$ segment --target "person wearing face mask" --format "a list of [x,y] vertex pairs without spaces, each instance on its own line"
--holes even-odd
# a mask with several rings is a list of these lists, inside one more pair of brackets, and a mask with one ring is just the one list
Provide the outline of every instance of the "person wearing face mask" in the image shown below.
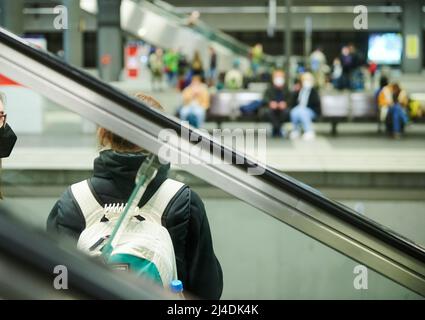
[[[9,156],[16,142],[17,138],[14,132],[6,122],[7,115],[4,110],[5,102],[5,95],[0,92],[0,175],[1,173],[1,159]],[[0,189],[0,199],[2,199],[2,194]]]
[[316,137],[312,123],[313,120],[320,115],[321,108],[320,99],[318,92],[314,87],[314,76],[310,73],[304,73],[301,77],[301,81],[302,85],[300,91],[295,92],[292,100],[294,105],[290,113],[290,117],[292,125],[292,130],[290,136],[291,139],[296,139],[300,137],[300,129],[303,129],[303,140],[312,140]]
[[284,136],[284,132],[282,130],[282,126],[284,122],[289,120],[289,109],[287,103],[289,94],[285,88],[285,73],[281,70],[277,70],[273,72],[272,83],[267,89],[264,94],[263,100],[267,107],[267,109],[265,113],[267,118],[270,122],[272,126],[272,137],[280,137]]

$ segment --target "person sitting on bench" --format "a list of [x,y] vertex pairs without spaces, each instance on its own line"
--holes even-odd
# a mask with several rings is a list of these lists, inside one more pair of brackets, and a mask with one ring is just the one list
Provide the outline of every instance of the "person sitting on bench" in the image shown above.
[[282,125],[284,122],[289,120],[289,110],[287,102],[289,94],[284,87],[285,81],[285,75],[284,71],[280,70],[276,70],[273,72],[272,83],[266,90],[264,94],[263,100],[267,107],[265,114],[267,118],[270,122],[272,126],[272,137],[280,137],[284,136],[284,132],[282,130]]
[[293,101],[295,105],[290,112],[290,116],[293,127],[290,136],[291,139],[296,139],[300,137],[300,126],[303,131],[303,140],[311,140],[315,139],[315,132],[311,122],[320,115],[320,111],[321,107],[320,102],[320,98],[318,92],[314,87],[314,78],[311,73],[305,72],[301,77],[302,86],[299,92],[294,93]]
[[180,110],[180,117],[181,119],[189,122],[189,124],[197,128],[201,128],[205,120],[206,112],[209,107],[210,103],[210,99],[208,90],[207,86],[203,83],[200,75],[194,75],[192,78],[191,84],[183,90],[183,106]]

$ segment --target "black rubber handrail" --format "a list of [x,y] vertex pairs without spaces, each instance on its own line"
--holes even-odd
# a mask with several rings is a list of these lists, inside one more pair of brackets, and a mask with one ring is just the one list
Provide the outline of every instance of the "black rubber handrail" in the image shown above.
[[74,244],[64,244],[58,247],[56,239],[23,223],[12,216],[11,211],[0,204],[0,251],[2,255],[25,266],[29,266],[33,272],[43,276],[48,276],[49,282],[53,280],[54,276],[53,271],[55,266],[65,265],[68,271],[71,294],[83,295],[84,299],[168,299],[164,292],[142,279],[124,278],[108,269],[102,264],[75,250]]
[[[342,220],[389,245],[418,260],[425,263],[425,249],[412,241],[399,234],[343,205],[328,198],[297,180],[284,175],[266,166],[258,165],[259,167],[264,169],[264,173],[258,177],[267,183],[296,197]],[[108,84],[101,81],[81,70],[66,63],[55,55],[36,49],[19,38],[11,35],[0,29],[0,42],[7,46],[63,75],[118,104],[127,110],[144,118],[166,129],[171,129],[181,134],[181,123],[159,113]],[[257,166],[249,159],[235,151],[210,140],[210,145],[214,148],[219,148],[224,155],[229,155],[234,159],[243,159],[243,163],[232,161],[232,165],[244,171]],[[195,132],[190,129],[189,134],[194,137],[202,138]],[[191,142],[197,144],[197,140]]]

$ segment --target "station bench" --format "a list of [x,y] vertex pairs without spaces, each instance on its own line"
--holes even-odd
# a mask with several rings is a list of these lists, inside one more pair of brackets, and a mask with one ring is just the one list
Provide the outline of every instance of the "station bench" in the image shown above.
[[211,100],[210,107],[207,112],[206,120],[210,122],[216,122],[218,128],[221,128],[223,122],[229,121],[236,122],[258,122],[262,120],[258,111],[247,115],[240,112],[240,107],[256,100],[263,100],[263,92],[242,90],[223,90],[211,95]]
[[355,92],[353,93],[336,93],[332,94],[326,93],[321,95],[321,111],[322,113],[319,121],[326,122],[330,122],[332,135],[336,135],[338,123],[345,122],[376,122],[379,126],[379,114],[378,109],[376,106],[373,94],[361,92]]
[[[325,92],[321,94],[321,116],[315,122],[329,122],[331,125],[331,134],[337,135],[337,127],[340,122],[374,122],[379,124],[378,110],[375,104],[373,94],[364,92],[342,93]],[[212,122],[216,122],[219,129],[223,122],[229,121],[236,122],[257,122],[266,121],[264,114],[264,109],[261,108],[255,112],[247,115],[241,113],[240,107],[249,103],[255,100],[262,100],[264,93],[244,90],[232,91],[219,91],[211,96],[211,104],[207,114],[207,121]]]

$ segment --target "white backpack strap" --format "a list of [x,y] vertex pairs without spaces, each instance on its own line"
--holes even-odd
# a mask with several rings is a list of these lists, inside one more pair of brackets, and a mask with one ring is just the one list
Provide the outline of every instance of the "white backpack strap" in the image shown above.
[[99,222],[100,216],[99,218],[99,213],[103,212],[103,208],[98,202],[89,186],[88,181],[89,180],[85,180],[78,183],[72,185],[71,188],[72,194],[78,204],[85,219],[86,223],[86,228],[87,228],[97,222]]
[[149,220],[154,221],[162,225],[162,216],[165,210],[172,199],[185,185],[178,181],[171,179],[166,179],[161,185],[159,189],[155,193],[149,200],[141,209],[141,214],[145,219]]

